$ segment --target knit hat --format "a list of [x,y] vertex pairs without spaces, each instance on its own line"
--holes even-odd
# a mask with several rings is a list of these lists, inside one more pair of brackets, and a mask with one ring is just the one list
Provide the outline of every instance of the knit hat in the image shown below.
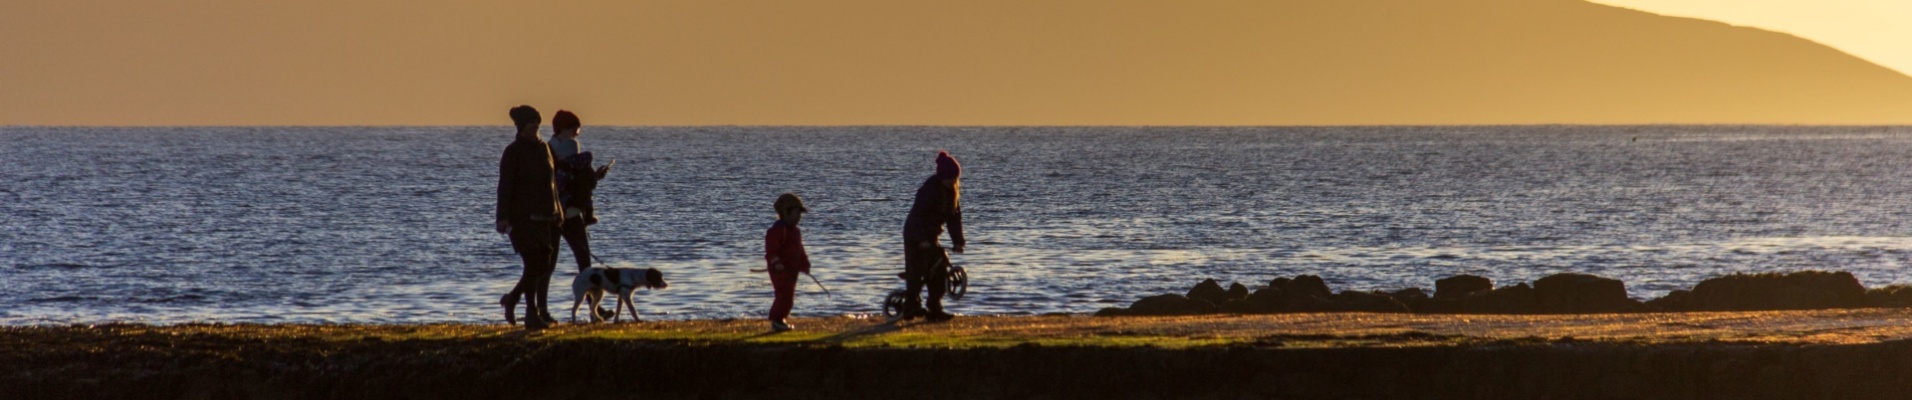
[[943,180],[950,180],[959,179],[961,174],[961,165],[946,151],[940,151],[935,160],[936,166],[935,178]]
[[784,193],[777,198],[773,206],[774,209],[779,216],[783,216],[792,210],[800,210],[808,213],[807,207],[805,207],[801,198],[793,193]]

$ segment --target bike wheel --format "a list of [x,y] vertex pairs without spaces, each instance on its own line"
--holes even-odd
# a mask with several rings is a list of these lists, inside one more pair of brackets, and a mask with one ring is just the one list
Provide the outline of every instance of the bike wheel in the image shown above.
[[890,292],[884,300],[882,307],[882,312],[887,319],[893,320],[904,312],[907,302],[907,292],[900,290]]
[[947,296],[953,300],[959,300],[966,294],[969,281],[966,271],[963,267],[958,266],[951,269],[947,282]]

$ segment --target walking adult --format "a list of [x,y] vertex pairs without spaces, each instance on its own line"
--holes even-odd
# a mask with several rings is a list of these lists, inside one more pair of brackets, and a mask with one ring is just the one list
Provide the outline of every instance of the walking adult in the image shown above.
[[591,255],[587,226],[597,223],[593,198],[597,183],[609,172],[610,164],[592,170],[593,154],[585,150],[577,138],[581,132],[581,121],[575,113],[567,110],[560,110],[553,114],[552,122],[554,133],[549,144],[555,165],[554,174],[557,180],[559,201],[563,209],[563,218],[566,222],[560,230],[560,236],[572,252],[579,271],[583,271],[591,266]]
[[[961,166],[947,151],[941,151],[935,158],[935,174],[926,179],[919,188],[905,222],[903,237],[905,244],[905,271],[902,275],[906,282],[907,299],[899,318],[905,320],[922,317],[931,322],[946,321],[953,318],[953,314],[945,312],[941,302],[948,287],[941,283],[949,279],[950,265],[947,254],[937,242],[947,226],[951,241],[950,251],[963,253],[965,244],[961,221],[960,192]],[[922,305],[921,294],[926,282],[930,282],[927,310]]]
[[506,235],[523,261],[523,274],[515,286],[499,300],[508,323],[516,324],[515,309],[522,296],[525,305],[525,326],[530,329],[544,329],[556,320],[549,315],[547,303],[549,281],[555,268],[558,234],[563,218],[554,181],[552,153],[548,144],[539,137],[538,128],[542,121],[539,112],[533,107],[522,105],[511,109],[509,113],[516,128],[515,140],[505,148],[500,163],[496,213],[496,230]]

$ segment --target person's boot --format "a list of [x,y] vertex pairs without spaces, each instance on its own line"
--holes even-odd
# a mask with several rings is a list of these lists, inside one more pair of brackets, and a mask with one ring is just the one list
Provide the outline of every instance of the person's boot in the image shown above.
[[913,299],[905,303],[904,310],[900,314],[899,319],[905,321],[914,319],[925,316],[927,314],[927,310],[921,305],[920,301]]
[[533,331],[547,329],[551,325],[547,323],[540,318],[533,318],[532,315],[527,315],[525,322],[525,329]]
[[772,321],[771,326],[772,332],[782,332],[792,330],[795,328],[783,321]]
[[507,294],[501,298],[499,302],[504,310],[505,319],[507,319],[508,325],[516,325],[516,309],[518,297],[511,294]]
[[925,313],[926,321],[931,322],[941,322],[953,319],[954,315],[944,311],[939,301],[930,301],[930,307]]

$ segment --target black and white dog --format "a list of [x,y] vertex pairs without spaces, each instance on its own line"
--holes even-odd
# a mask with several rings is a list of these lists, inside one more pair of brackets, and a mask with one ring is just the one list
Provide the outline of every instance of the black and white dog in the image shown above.
[[[652,268],[642,270],[599,267],[593,267],[580,272],[573,281],[574,302],[571,312],[571,320],[576,323],[578,308],[584,303],[589,302],[593,321],[608,319],[614,321],[623,309],[629,309],[633,316],[633,320],[638,320],[638,313],[631,298],[634,291],[641,287],[655,290],[668,288],[668,284],[659,270]],[[611,316],[598,315],[598,305],[607,290],[618,295],[618,302],[611,310]]]

